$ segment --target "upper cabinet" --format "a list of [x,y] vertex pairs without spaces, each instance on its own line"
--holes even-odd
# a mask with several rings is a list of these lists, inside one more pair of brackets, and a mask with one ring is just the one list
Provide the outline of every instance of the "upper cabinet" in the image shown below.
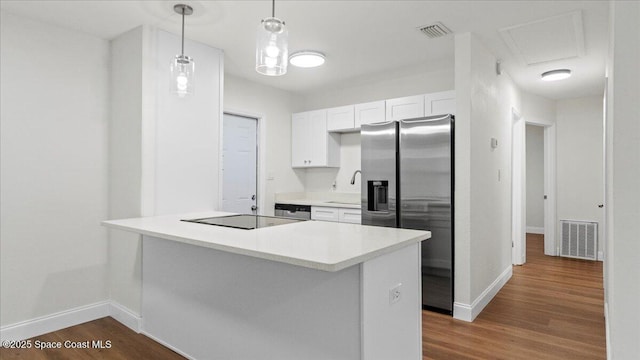
[[300,168],[319,167],[339,167],[339,152],[340,140],[339,135],[329,133],[327,129],[327,110],[317,110],[292,114],[292,167]]
[[455,91],[448,91],[391,99],[386,101],[386,121],[398,120],[445,114],[455,114],[456,105],[455,96]]
[[346,131],[354,131],[354,105],[345,106],[332,108],[327,110],[327,130],[331,132]]
[[385,120],[386,115],[385,110],[385,101],[378,101],[365,103],[361,104],[357,104],[354,106],[355,118],[355,129],[359,130],[362,124],[368,124],[380,122],[386,121]]
[[297,168],[324,167],[339,167],[340,137],[339,133],[360,131],[361,125],[389,121],[416,118],[427,116],[445,114],[455,114],[456,103],[455,98],[455,91],[440,92],[351,105],[325,109],[296,113],[292,115],[292,167]]
[[424,116],[424,95],[418,95],[416,96],[412,96],[392,99],[386,100],[386,120],[389,121],[416,118]]
[[327,109],[327,116],[328,132],[350,132],[359,131],[362,124],[367,124],[385,121],[385,102],[384,100],[378,101]]
[[432,93],[424,95],[424,116],[438,115],[445,114],[456,114],[456,109],[455,90],[442,92]]

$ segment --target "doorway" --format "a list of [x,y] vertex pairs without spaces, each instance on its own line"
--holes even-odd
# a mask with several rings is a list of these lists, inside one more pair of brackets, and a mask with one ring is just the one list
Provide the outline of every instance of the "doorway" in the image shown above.
[[[526,121],[514,109],[513,113],[512,176],[512,263],[517,266],[526,263],[526,234],[528,230],[536,233],[542,233],[544,240],[544,255],[558,256],[558,251],[556,243],[556,186],[556,123],[541,121]],[[543,205],[542,212],[543,224],[542,229],[538,226],[532,226],[528,229],[527,202],[527,182],[528,178],[527,171],[527,129],[530,125],[542,130],[543,139],[542,150],[543,164],[542,168],[543,188],[542,199]]]
[[544,235],[544,203],[545,199],[544,186],[544,127],[538,125],[526,124],[525,136],[526,166],[526,176],[525,180],[526,196],[526,234],[531,234]]
[[258,119],[256,118],[238,115],[224,112],[223,116],[222,137],[222,172],[221,211],[245,214],[258,214],[258,202]]

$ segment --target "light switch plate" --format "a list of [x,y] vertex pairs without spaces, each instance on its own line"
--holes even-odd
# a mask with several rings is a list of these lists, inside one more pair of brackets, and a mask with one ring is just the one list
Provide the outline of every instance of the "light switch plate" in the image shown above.
[[391,305],[400,301],[401,297],[401,288],[402,284],[400,283],[390,289],[389,292],[389,304]]

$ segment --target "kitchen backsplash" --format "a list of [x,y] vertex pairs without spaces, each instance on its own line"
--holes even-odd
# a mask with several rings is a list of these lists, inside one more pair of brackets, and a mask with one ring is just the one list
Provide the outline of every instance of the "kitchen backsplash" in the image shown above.
[[[355,184],[351,186],[350,181],[355,171],[360,169],[361,145],[359,132],[345,133],[341,135],[340,160],[340,168],[311,168],[306,170],[305,183],[305,192],[328,192],[351,193],[360,193],[361,187],[361,181],[360,174],[356,174]],[[332,186],[335,181],[335,188]]]
[[360,201],[360,193],[351,193],[329,192],[293,192],[291,193],[279,193],[275,194],[275,202],[282,201],[300,200],[315,201],[340,201],[349,203],[350,202],[356,202]]

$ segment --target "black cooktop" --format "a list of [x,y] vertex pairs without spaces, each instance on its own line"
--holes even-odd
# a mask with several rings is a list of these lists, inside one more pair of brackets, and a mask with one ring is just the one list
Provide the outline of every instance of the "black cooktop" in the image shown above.
[[297,219],[277,217],[244,214],[242,215],[233,215],[218,217],[214,217],[194,219],[185,219],[181,221],[211,225],[250,230],[260,228],[281,225],[298,222],[307,220],[301,219]]

